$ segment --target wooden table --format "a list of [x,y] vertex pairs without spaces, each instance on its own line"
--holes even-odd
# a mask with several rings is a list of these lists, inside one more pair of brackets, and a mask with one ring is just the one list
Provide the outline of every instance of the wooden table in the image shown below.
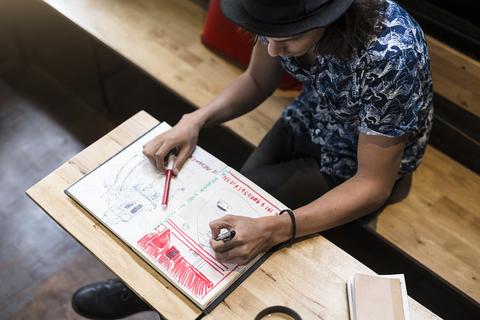
[[[28,190],[26,194],[54,220],[108,268],[126,283],[140,296],[167,319],[195,319],[202,316],[202,311],[171,286],[145,262],[65,194],[64,190],[86,174],[94,169],[159,122],[145,112],[141,111],[90,146]],[[285,305],[295,310],[305,319],[349,319],[345,283],[348,276],[357,273],[373,274],[375,273],[321,236],[314,236],[297,243],[290,249],[283,249],[275,253],[204,319],[252,319],[260,310],[273,305]],[[437,319],[439,318],[411,298],[409,301],[412,319]]]

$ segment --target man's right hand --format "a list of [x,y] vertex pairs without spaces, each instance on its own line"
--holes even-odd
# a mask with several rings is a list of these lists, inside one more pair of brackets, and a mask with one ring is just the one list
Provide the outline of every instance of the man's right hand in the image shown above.
[[171,151],[174,150],[177,156],[172,169],[172,174],[177,175],[186,160],[193,152],[196,146],[200,129],[199,125],[194,120],[194,116],[190,114],[186,114],[182,118],[173,128],[159,135],[147,143],[143,147],[143,153],[148,159],[152,165],[164,173],[166,173],[166,158]]

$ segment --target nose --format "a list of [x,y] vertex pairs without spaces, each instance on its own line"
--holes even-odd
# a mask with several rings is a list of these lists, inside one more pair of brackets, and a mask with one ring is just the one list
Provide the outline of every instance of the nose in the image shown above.
[[273,57],[284,55],[284,50],[283,46],[279,44],[274,41],[269,41],[268,48],[268,54]]

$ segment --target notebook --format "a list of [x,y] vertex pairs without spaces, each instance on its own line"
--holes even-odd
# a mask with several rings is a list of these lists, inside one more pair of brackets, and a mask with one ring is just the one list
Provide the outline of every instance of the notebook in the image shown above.
[[142,152],[143,145],[159,134],[172,128],[164,122],[151,130],[70,187],[65,192],[127,245],[181,292],[205,312],[221,301],[223,294],[232,290],[236,281],[242,279],[258,265],[263,254],[260,254],[247,265],[243,266],[218,262],[209,243],[211,236],[209,222],[228,214],[239,215],[254,218],[271,215],[277,215],[285,206],[238,172],[198,146],[179,172],[178,176],[172,178],[167,209],[162,209],[161,203],[164,190],[165,175],[153,167]]
[[407,295],[404,274],[392,275],[380,275],[376,276],[360,274],[356,274],[347,278],[347,287],[350,315],[351,320],[410,320]]

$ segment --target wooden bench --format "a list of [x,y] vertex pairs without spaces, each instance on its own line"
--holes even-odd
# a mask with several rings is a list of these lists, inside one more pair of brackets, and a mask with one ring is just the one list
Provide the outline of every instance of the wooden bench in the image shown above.
[[410,192],[404,200],[386,207],[380,215],[367,226],[371,231],[376,233],[401,250],[413,259],[437,275],[464,295],[478,304],[480,300],[480,216],[479,210],[480,177],[471,171],[429,145],[424,159],[420,167],[413,174]]
[[[155,0],[135,0],[129,1],[107,0],[100,1],[92,0],[43,0],[48,4],[102,42],[193,105],[200,108],[214,97],[243,71],[204,47],[200,40],[206,15],[204,8],[188,0],[162,1]],[[413,177],[413,183],[409,196],[399,203],[387,207],[377,220],[376,227],[370,224],[368,228],[433,272],[476,303],[480,303],[480,198],[480,177],[429,145],[422,164]],[[428,36],[436,92],[478,116],[480,115],[480,96],[476,88],[480,87],[480,65]],[[291,93],[278,91],[255,111],[224,125],[253,146],[256,146],[278,118],[283,108],[289,104],[297,93]]]

